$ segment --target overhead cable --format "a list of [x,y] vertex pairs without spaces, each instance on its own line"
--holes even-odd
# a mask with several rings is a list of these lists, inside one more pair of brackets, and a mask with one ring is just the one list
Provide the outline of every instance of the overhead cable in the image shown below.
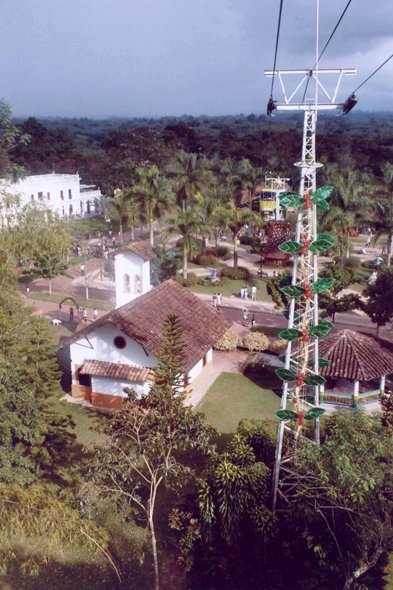
[[275,75],[276,63],[277,59],[278,47],[280,31],[281,21],[282,12],[283,0],[280,0],[280,5],[278,21],[278,25],[276,39],[275,51],[274,60],[273,71],[271,89],[270,97],[272,100],[273,96],[273,91]]
[[361,87],[377,73],[389,60],[393,58],[393,53],[389,58],[384,61],[371,75],[354,90],[351,94],[355,94]]
[[311,69],[314,69],[317,65],[322,57],[329,44],[342,20],[348,8],[352,1],[353,0],[349,0],[343,12],[333,30],[333,31],[330,36],[322,51],[317,60],[313,68]]

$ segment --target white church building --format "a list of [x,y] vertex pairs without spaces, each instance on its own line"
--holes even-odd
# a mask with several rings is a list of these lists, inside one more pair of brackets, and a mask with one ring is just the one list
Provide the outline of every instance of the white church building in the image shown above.
[[131,244],[115,252],[116,288],[116,309],[97,320],[83,327],[61,344],[61,348],[69,346],[72,377],[71,393],[73,398],[81,398],[91,403],[93,407],[113,409],[120,409],[126,395],[123,391],[125,387],[133,387],[140,396],[146,393],[154,379],[152,368],[158,365],[156,354],[162,340],[163,324],[170,312],[178,313],[183,329],[183,339],[185,344],[184,387],[187,392],[197,389],[211,371],[213,364],[212,347],[230,327],[231,323],[219,311],[198,298],[171,278],[153,289],[150,284],[150,260],[155,256],[150,250],[137,244]]
[[59,174],[53,173],[48,174],[28,176],[16,182],[2,180],[1,185],[0,202],[1,200],[1,193],[14,196],[19,196],[20,200],[20,208],[32,201],[41,202],[54,213],[60,217],[66,219],[73,216],[82,217],[90,214],[96,211],[96,199],[100,199],[102,195],[100,189],[96,189],[93,185],[87,185],[81,184],[79,174]]

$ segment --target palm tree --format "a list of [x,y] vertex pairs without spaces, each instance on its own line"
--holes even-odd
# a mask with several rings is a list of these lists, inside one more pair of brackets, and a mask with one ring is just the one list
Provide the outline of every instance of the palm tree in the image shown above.
[[214,177],[210,169],[211,164],[208,160],[198,158],[197,154],[180,151],[173,162],[167,166],[165,171],[167,176],[174,181],[174,189],[176,193],[178,206],[185,209],[187,203],[194,204],[198,199],[201,192],[213,183]]
[[[223,206],[233,199],[233,189],[226,183],[221,184],[217,181],[209,188],[203,191],[203,200],[200,206],[204,213],[209,228],[215,239],[215,246],[218,251],[218,241],[220,234],[220,228],[216,221],[214,213],[218,206]],[[206,239],[202,237],[202,255],[206,256]]]
[[124,199],[128,201],[127,218],[127,224],[131,230],[131,240],[134,241],[135,239],[135,229],[138,225],[140,220],[141,207],[134,192],[134,187],[123,190]]
[[187,280],[187,257],[192,248],[192,236],[204,231],[205,223],[204,217],[199,209],[195,208],[190,208],[186,210],[179,210],[173,215],[165,218],[165,222],[168,226],[164,232],[162,238],[164,243],[168,240],[170,236],[178,234],[182,235],[183,247],[183,278]]
[[109,198],[107,202],[110,216],[112,219],[119,222],[120,242],[123,243],[123,224],[126,224],[128,217],[129,205],[129,201],[119,188],[117,189],[113,198]]
[[[240,197],[244,191],[247,191],[248,195],[249,208],[252,209],[252,202],[257,186],[261,184],[264,180],[264,172],[262,168],[254,168],[248,159],[243,158],[235,167],[234,172],[228,179],[230,184],[233,186]],[[251,224],[249,224],[249,234],[251,234]]]
[[264,181],[264,170],[261,168],[254,168],[248,159],[243,158],[235,167],[233,172],[228,179],[230,184],[232,184],[237,191],[242,194],[244,191],[248,191],[249,205],[251,209],[252,199],[255,193],[255,189]]
[[174,205],[174,196],[171,190],[171,186],[167,179],[161,176],[158,167],[154,165],[149,168],[140,167],[136,170],[139,176],[139,183],[132,189],[140,206],[142,211],[146,212],[149,222],[150,244],[152,247],[154,244],[153,220],[162,217],[165,211],[170,210]]
[[260,221],[260,216],[256,213],[247,208],[243,209],[237,209],[234,203],[230,202],[224,207],[221,206],[216,209],[214,215],[214,222],[218,225],[225,231],[232,231],[234,238],[234,268],[236,269],[238,266],[237,236],[244,225],[248,224],[250,226],[253,222],[256,226]]
[[326,174],[329,181],[335,188],[331,202],[331,209],[321,216],[321,230],[331,230],[337,235],[345,236],[346,240],[346,252],[345,257],[348,258],[350,253],[350,242],[349,240],[351,231],[358,228],[364,221],[367,217],[367,214],[371,215],[372,201],[369,196],[372,187],[370,181],[370,177],[366,174],[350,168],[341,169],[335,165],[327,168]]
[[388,240],[387,257],[387,266],[390,266],[393,248],[393,165],[387,162],[383,169],[383,178],[382,183],[377,183],[376,188],[378,191],[374,202],[375,218],[373,225],[376,230],[376,233],[374,239],[374,243],[377,243],[381,236],[387,236]]

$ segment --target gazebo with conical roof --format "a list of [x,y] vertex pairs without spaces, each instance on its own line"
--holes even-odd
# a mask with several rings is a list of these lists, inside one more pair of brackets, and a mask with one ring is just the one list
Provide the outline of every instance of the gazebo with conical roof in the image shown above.
[[385,377],[393,372],[393,355],[387,350],[381,347],[376,339],[348,329],[340,331],[333,331],[327,336],[319,341],[319,356],[331,362],[320,369],[320,373],[327,381],[321,388],[320,403],[330,403],[356,407],[358,405],[378,400],[385,391]]

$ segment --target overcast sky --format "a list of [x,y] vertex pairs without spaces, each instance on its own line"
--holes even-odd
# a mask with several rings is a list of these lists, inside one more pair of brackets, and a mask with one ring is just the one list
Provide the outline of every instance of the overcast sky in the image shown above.
[[[10,102],[16,116],[63,116],[78,117],[190,115],[211,115],[265,112],[271,84],[264,77],[264,69],[272,69],[279,5],[279,0],[6,0],[2,7],[0,39],[2,97]],[[343,100],[379,65],[393,53],[393,2],[389,0],[353,0],[339,28],[320,63],[320,67],[355,67],[358,71],[357,76],[346,77],[338,98]],[[281,32],[277,68],[311,68],[315,62],[316,0],[284,0]],[[393,58],[359,93],[359,109],[393,110]],[[320,45],[322,49],[346,4],[347,0],[320,0]],[[277,81],[274,96],[281,101],[282,95]]]

